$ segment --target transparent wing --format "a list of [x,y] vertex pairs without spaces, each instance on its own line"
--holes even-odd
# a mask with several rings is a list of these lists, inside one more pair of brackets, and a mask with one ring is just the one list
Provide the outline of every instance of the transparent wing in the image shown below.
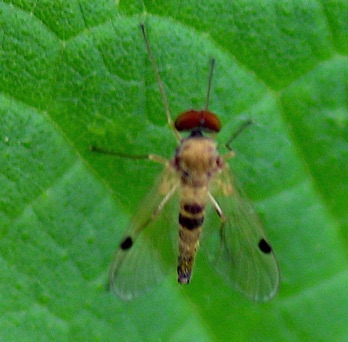
[[[236,179],[229,170],[227,164],[222,173],[213,183],[211,191],[212,195],[216,202],[214,207],[214,202],[211,209],[214,211],[207,215],[206,230],[214,230],[211,236],[209,248],[214,257],[213,264],[219,273],[224,277],[227,282],[236,287],[247,297],[256,301],[266,301],[274,297],[278,290],[280,277],[277,261],[256,213],[251,203],[247,200],[242,191],[238,186]],[[222,218],[220,218],[216,212],[216,208],[221,210]],[[216,228],[220,226],[220,230]]]
[[128,229],[118,248],[115,253],[109,272],[109,283],[110,289],[123,299],[128,300],[132,299],[136,297],[149,289],[159,282],[168,271],[176,269],[176,257],[173,250],[173,239],[176,244],[178,232],[178,200],[174,197],[179,184],[179,181],[174,171],[169,166],[163,173],[161,178],[154,187],[152,191],[145,197],[132,220]]

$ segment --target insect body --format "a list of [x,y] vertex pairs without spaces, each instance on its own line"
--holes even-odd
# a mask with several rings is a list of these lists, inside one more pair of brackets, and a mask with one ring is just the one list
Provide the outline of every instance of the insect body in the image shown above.
[[[202,131],[204,125],[212,124],[202,116],[202,120],[194,125],[190,136],[182,141],[176,153],[173,165],[180,179],[180,207],[179,222],[180,226],[179,235],[178,281],[184,284],[189,283],[195,256],[199,244],[199,240],[204,219],[204,213],[205,207],[209,199],[209,187],[211,181],[224,165],[224,161],[220,157],[213,139],[203,136]],[[180,115],[176,123],[176,127],[180,127],[180,122],[186,123],[182,117],[187,116],[188,119],[201,112],[191,111]],[[206,112],[207,119],[216,119],[214,114]]]
[[[232,177],[226,160],[235,155],[231,151],[222,157],[218,152],[216,142],[208,133],[218,133],[222,127],[218,117],[207,109],[213,69],[213,62],[209,79],[207,101],[205,110],[190,110],[183,113],[172,123],[162,83],[142,24],[143,33],[150,58],[157,78],[164,103],[169,124],[173,129],[175,136],[178,140],[178,148],[173,158],[168,161],[154,155],[148,155],[149,159],[164,164],[164,171],[159,182],[140,207],[133,219],[124,238],[115,254],[110,270],[110,288],[123,299],[132,299],[156,284],[177,259],[178,283],[185,284],[190,282],[194,261],[201,239],[202,227],[209,231],[215,247],[210,249],[215,267],[228,283],[235,286],[249,298],[262,301],[268,300],[276,294],[279,283],[279,273],[277,263],[271,247],[268,243],[254,209],[244,196],[237,183]],[[171,251],[171,240],[175,240],[178,245],[178,258]],[[183,132],[189,132],[188,136],[182,139],[179,134]],[[213,215],[215,220],[206,222]],[[179,219],[173,219],[173,215],[179,215]],[[177,226],[179,226],[179,238],[177,234]]]

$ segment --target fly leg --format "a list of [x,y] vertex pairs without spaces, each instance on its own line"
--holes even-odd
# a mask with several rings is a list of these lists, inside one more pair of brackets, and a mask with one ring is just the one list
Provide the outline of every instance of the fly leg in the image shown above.
[[93,145],[89,147],[90,151],[98,153],[112,156],[120,158],[133,159],[138,159],[149,160],[154,162],[159,163],[165,166],[168,165],[168,160],[160,156],[154,154],[144,155],[133,155],[104,149]]
[[150,159],[149,156],[150,155],[133,155],[120,152],[113,151],[106,149],[97,147],[97,146],[92,145],[88,147],[91,152],[96,152],[96,153],[108,155],[121,158],[132,159]]
[[250,118],[249,120],[245,121],[238,129],[228,140],[225,145],[228,150],[232,151],[231,144],[245,129],[246,128],[252,124],[253,124],[253,122]]
[[168,124],[171,129],[172,130],[176,140],[179,143],[181,139],[180,135],[176,129],[173,121],[171,115],[169,107],[168,99],[167,99],[164,88],[164,85],[160,76],[157,65],[150,46],[147,36],[145,26],[143,23],[140,25],[147,50],[152,67],[154,71],[155,75],[159,88],[164,106]]
[[225,228],[227,221],[227,219],[223,212],[221,208],[215,199],[211,194],[209,191],[208,195],[209,199],[213,206],[217,214],[220,218],[221,222],[219,229],[220,241],[220,251],[224,251],[223,250],[224,247],[225,249],[227,244],[225,242],[226,237],[225,236]]

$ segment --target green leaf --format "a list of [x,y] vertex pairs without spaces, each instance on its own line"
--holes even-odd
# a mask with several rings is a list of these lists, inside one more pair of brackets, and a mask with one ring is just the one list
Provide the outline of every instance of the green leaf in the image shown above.
[[[156,340],[246,340],[250,341],[309,340],[346,340],[348,336],[345,311],[348,304],[348,195],[348,58],[348,6],[346,1],[204,1],[80,1],[7,0],[0,2],[0,185],[0,339],[6,341],[88,340],[113,341]],[[255,123],[232,143],[237,155],[231,163],[259,212],[278,258],[282,275],[281,291],[273,301],[263,304],[249,302],[222,280],[209,265],[205,254],[199,253],[191,285],[185,287],[177,285],[174,274],[151,292],[132,302],[123,302],[105,291],[108,266],[130,218],[160,171],[160,167],[147,161],[114,158],[89,152],[90,144],[129,154],[155,153],[171,159],[175,149],[175,140],[167,125],[161,98],[139,27],[141,21],[146,24],[149,39],[164,85],[173,117],[186,109],[204,107],[210,58],[215,56],[216,66],[209,108],[220,116],[224,126],[218,140],[222,145],[246,119],[252,118]]]

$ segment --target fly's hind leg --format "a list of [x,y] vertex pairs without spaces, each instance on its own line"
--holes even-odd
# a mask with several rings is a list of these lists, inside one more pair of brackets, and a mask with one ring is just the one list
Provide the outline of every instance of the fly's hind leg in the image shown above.
[[165,166],[168,165],[168,160],[158,155],[153,154],[145,155],[135,155],[118,152],[105,149],[104,149],[93,145],[89,147],[89,150],[96,153],[108,155],[120,158],[133,159],[146,159],[154,162],[159,163]]
[[211,194],[210,191],[208,194],[210,202],[212,203],[213,207],[215,210],[220,219],[221,223],[219,228],[220,242],[220,251],[223,251],[223,248],[226,248],[226,243],[223,242],[226,240],[225,233],[225,228],[227,223],[227,219],[218,203],[215,199]]
[[215,210],[222,221],[226,220],[225,219],[224,215],[222,211],[222,210],[219,205],[215,199],[211,194],[210,192],[208,193],[209,199],[211,202]]

